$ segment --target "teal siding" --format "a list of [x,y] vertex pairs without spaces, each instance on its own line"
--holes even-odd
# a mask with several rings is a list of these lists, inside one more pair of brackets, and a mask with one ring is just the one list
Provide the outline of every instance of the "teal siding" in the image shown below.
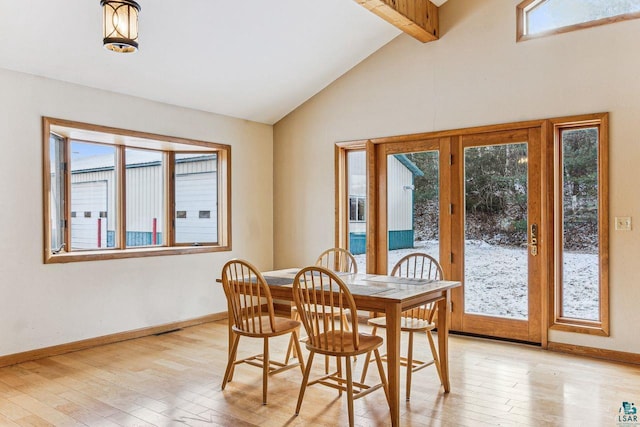
[[[401,249],[414,247],[414,230],[393,230],[395,231],[389,231],[388,243],[389,241],[389,250]],[[349,240],[349,250],[354,255],[366,253],[366,233],[350,233]]]
[[401,249],[414,247],[414,230],[395,230],[393,231],[389,231],[389,235],[388,240],[389,250]]
[[353,255],[364,254],[366,251],[366,233],[350,233],[349,240],[349,250]]
[[[152,232],[127,232],[126,235],[127,242],[126,243],[127,246],[148,246],[152,245]],[[115,247],[115,231],[108,231],[107,236],[107,247]],[[157,245],[162,245],[162,233],[156,233]]]

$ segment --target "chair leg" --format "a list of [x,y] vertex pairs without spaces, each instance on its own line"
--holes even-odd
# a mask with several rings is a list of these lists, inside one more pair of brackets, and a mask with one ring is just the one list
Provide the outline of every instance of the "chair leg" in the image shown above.
[[308,358],[302,381],[300,388],[299,395],[295,412],[295,416],[299,414],[304,395],[308,382],[313,360],[315,353],[311,351]]
[[264,337],[263,354],[263,405],[267,405],[267,390],[268,386],[269,368],[269,339]]
[[[342,358],[337,356],[336,359],[337,369],[337,373],[338,377],[342,378],[343,377],[342,372]],[[342,388],[338,388],[339,397],[343,396],[342,395]],[[351,365],[350,364],[347,357],[347,365]]]
[[409,331],[408,345],[407,356],[406,383],[406,401],[410,401],[410,396],[411,384],[413,368],[413,345],[414,333]]
[[[365,382],[365,378],[368,370],[368,366],[371,360],[371,352],[368,352],[366,356],[364,364],[360,382],[364,384]],[[371,334],[375,336],[377,331],[377,326],[373,326],[371,333]]]
[[441,384],[443,384],[439,358],[438,353],[436,349],[433,337],[430,330],[426,332],[430,346],[434,361]]
[[376,362],[383,387],[385,394],[389,407],[390,409],[390,403],[389,392],[386,374],[385,374],[383,365],[381,357],[378,349],[375,349],[374,352]]
[[353,387],[353,383],[351,362],[349,357],[346,357],[345,360],[346,369],[347,385],[347,393],[349,424],[350,427],[354,427],[354,420]]
[[300,328],[296,329],[292,332],[292,338],[299,363],[302,374],[304,375],[305,369],[305,364],[302,355],[299,337],[299,329]]
[[232,371],[236,357],[239,340],[240,336],[235,334],[234,333],[231,349],[229,353],[227,366],[225,372],[221,389],[224,390],[227,383],[231,381],[233,372]]
[[[289,360],[291,357],[296,358],[302,362],[302,358],[299,353],[296,353],[296,349],[293,343],[294,337],[292,336],[289,342],[289,343],[286,354],[284,364],[288,364]],[[297,311],[298,310],[291,310],[291,316],[292,320],[300,320],[300,317]],[[299,338],[299,333],[298,336]]]

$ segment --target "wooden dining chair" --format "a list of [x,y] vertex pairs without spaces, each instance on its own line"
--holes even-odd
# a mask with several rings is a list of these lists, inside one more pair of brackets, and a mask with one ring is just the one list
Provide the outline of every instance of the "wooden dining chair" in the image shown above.
[[[436,327],[434,320],[436,312],[436,303],[432,302],[403,312],[401,316],[401,331],[408,332],[408,340],[407,357],[400,357],[400,365],[406,367],[406,400],[410,400],[412,373],[434,364],[442,385],[442,379],[439,358],[431,331]],[[439,280],[443,280],[443,272],[439,263],[430,255],[423,253],[412,253],[402,258],[396,263],[391,272],[391,276]],[[432,360],[422,361],[413,358],[414,333],[426,333],[432,356]],[[371,334],[375,335],[378,328],[386,328],[386,317],[376,317],[368,320],[368,324],[372,326]],[[365,361],[361,377],[361,383],[365,379],[372,354],[368,353]]]
[[[349,425],[354,426],[353,401],[383,387],[388,402],[389,397],[386,377],[378,348],[383,344],[383,338],[359,332],[357,322],[353,322],[348,331],[343,321],[335,321],[331,313],[337,312],[343,314],[348,310],[353,313],[357,312],[355,302],[348,288],[335,272],[320,266],[311,266],[302,269],[295,277],[293,285],[293,297],[303,325],[308,336],[306,343],[309,354],[300,390],[295,413],[299,414],[305,392],[308,386],[319,384],[337,389],[340,395],[346,391],[348,404]],[[357,355],[370,352],[374,354],[380,377],[380,383],[373,385],[367,385],[363,382],[353,381],[351,358]],[[315,354],[336,357],[337,363],[337,370],[310,381],[309,380]],[[346,375],[343,375],[342,365],[344,358]]]
[[[348,273],[357,273],[357,264],[354,256],[347,250],[338,247],[328,249],[322,252],[317,259],[315,265],[324,267],[335,272]],[[347,329],[349,324],[347,317],[349,315],[348,311],[340,313],[336,311],[325,310],[324,314],[329,318],[339,318]],[[290,355],[296,356],[292,343],[290,343],[285,360],[285,364],[289,359]],[[291,312],[291,317],[295,320],[300,320],[296,307],[292,305]],[[329,373],[329,356],[325,357],[325,373]]]
[[[229,308],[230,321],[234,322],[231,329],[232,337],[232,342],[229,353],[227,365],[222,384],[222,391],[232,379],[234,367],[241,363],[246,363],[263,369],[263,404],[267,405],[267,398],[268,376],[299,366],[304,374],[304,362],[301,357],[296,363],[281,363],[270,359],[269,350],[269,339],[280,335],[291,334],[296,350],[300,355],[299,335],[300,321],[275,316],[273,302],[268,285],[260,272],[250,262],[235,259],[226,263],[222,270],[222,281]],[[245,358],[240,360],[236,360],[239,341],[241,336],[263,339],[263,353]]]
[[320,254],[316,261],[316,265],[321,266],[333,271],[339,272],[354,273],[358,273],[357,263],[354,256],[346,249],[334,247],[326,250]]

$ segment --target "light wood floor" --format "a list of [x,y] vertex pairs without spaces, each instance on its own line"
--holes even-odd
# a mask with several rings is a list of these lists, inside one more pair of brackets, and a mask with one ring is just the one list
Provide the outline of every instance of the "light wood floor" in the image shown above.
[[[224,392],[219,389],[226,361],[227,326],[225,322],[215,322],[162,335],[143,338],[21,364],[0,369],[0,426],[84,425],[93,426],[332,426],[347,424],[346,397],[338,398],[337,393],[322,386],[313,386],[307,391],[300,416],[294,414],[301,374],[296,368],[270,378],[269,405],[261,405],[261,370],[241,364]],[[618,411],[623,401],[633,402],[640,407],[640,367],[554,353],[527,346],[454,336],[450,340],[451,394],[442,393],[435,369],[431,367],[414,374],[411,402],[401,401],[401,423],[407,426],[616,426]],[[379,390],[355,402],[356,426],[389,425],[389,413],[383,391]],[[239,356],[261,352],[259,340],[241,339]],[[273,340],[272,356],[283,356],[287,342],[286,338]],[[417,353],[427,358],[426,340]],[[369,369],[369,380],[376,380],[376,369]],[[324,367],[320,357],[316,364],[319,373]]]

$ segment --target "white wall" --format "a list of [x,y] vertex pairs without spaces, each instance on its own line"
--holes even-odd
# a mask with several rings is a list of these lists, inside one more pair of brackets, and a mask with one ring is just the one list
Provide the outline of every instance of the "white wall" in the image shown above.
[[[397,38],[275,125],[274,136],[275,229],[275,267],[287,267],[311,262],[321,250],[334,244],[334,142],[440,130],[596,112],[610,112],[610,216],[631,216],[640,225],[640,188],[637,184],[640,145],[637,141],[640,125],[640,20],[632,20],[519,43],[515,43],[515,8],[519,0],[450,0],[440,8],[441,39],[425,45],[403,34]],[[550,331],[551,341],[640,353],[640,340],[635,338],[632,325],[640,324],[640,289],[637,262],[640,257],[640,243],[637,226],[630,232],[616,232],[611,225],[610,254],[610,285],[611,337],[599,337]]]
[[[125,331],[227,311],[222,287],[215,282],[225,261],[236,256],[247,258],[263,269],[271,269],[273,260],[273,169],[272,162],[273,138],[271,126],[172,106],[4,70],[0,70],[0,197],[0,356]],[[232,145],[233,252],[228,252],[44,265],[43,261],[42,176],[42,116],[47,116],[133,130],[228,144]]]

